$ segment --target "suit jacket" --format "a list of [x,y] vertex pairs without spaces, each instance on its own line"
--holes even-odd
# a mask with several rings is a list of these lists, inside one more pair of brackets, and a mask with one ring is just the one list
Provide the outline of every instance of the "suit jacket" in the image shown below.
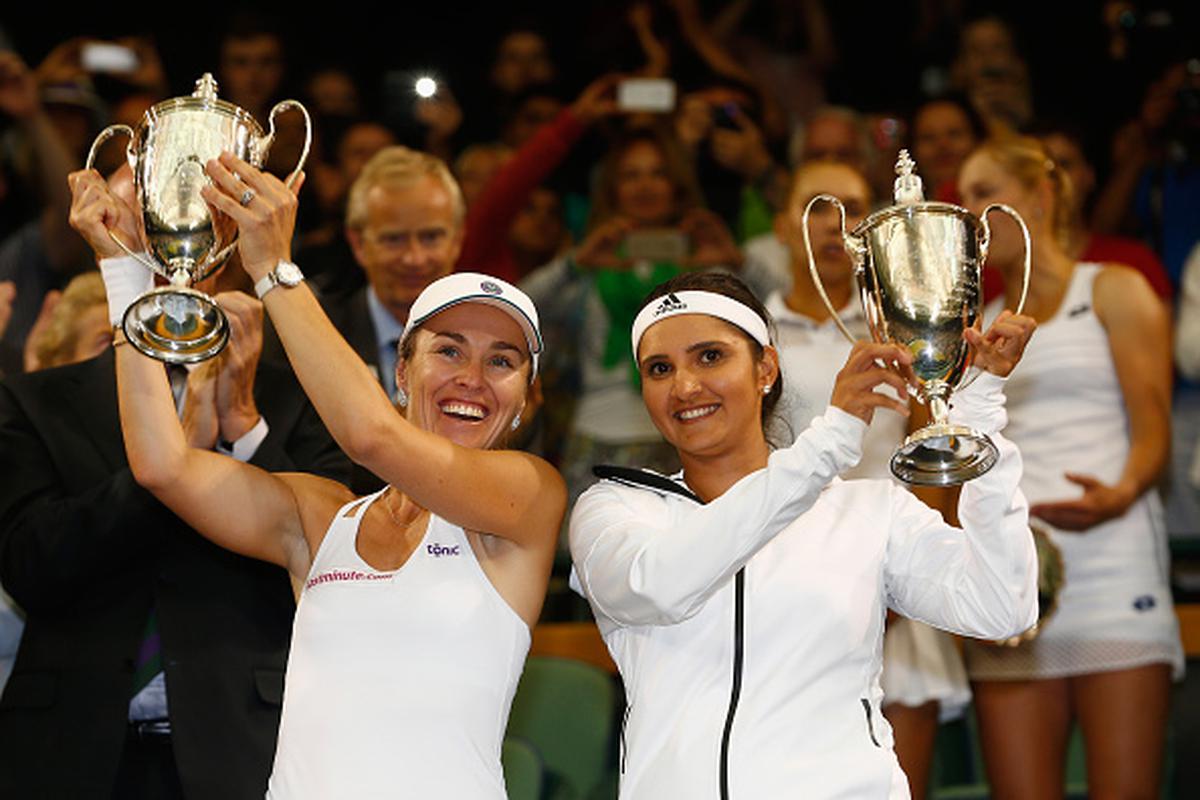
[[[28,615],[13,674],[0,700],[0,797],[110,798],[125,739],[134,660],[151,607],[157,609],[175,758],[188,798],[262,798],[274,753],[294,603],[288,576],[281,568],[228,552],[202,538],[135,483],[126,462],[117,413],[113,355],[110,351],[88,362],[10,378],[0,385],[0,581]],[[256,378],[255,398],[270,430],[251,462],[272,471],[300,470],[345,479],[349,468],[288,369],[263,361]]]
[[[378,336],[367,305],[367,287],[362,287],[352,292],[323,299],[322,304],[332,323],[379,380],[380,374]],[[350,487],[355,494],[362,495],[370,494],[382,488],[385,482],[358,464],[354,464]]]

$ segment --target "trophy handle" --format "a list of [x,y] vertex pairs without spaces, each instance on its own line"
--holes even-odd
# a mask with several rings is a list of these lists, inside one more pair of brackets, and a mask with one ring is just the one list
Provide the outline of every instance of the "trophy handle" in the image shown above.
[[846,213],[843,205],[839,199],[829,194],[821,194],[812,198],[807,204],[803,212],[801,220],[801,229],[811,277],[818,291],[820,297],[840,331],[851,344],[856,343],[856,339],[843,322],[828,297],[817,269],[809,233],[808,221],[812,208],[819,202],[827,202],[837,207],[840,215],[840,222],[843,241],[847,241],[849,237],[846,231]]
[[[283,100],[273,106],[269,114],[269,128],[268,133],[256,148],[261,159],[265,160],[265,155],[274,141],[276,133],[275,126],[275,119],[278,114],[290,110],[297,110],[304,116],[306,130],[304,144],[296,166],[288,176],[284,183],[290,188],[293,186],[304,166],[310,151],[312,138],[312,125],[310,116],[304,106],[297,100]],[[197,280],[202,280],[209,275],[231,255],[239,242],[236,235],[233,240],[209,259],[201,271],[199,269]]]
[[284,182],[290,189],[299,176],[305,164],[310,151],[312,136],[312,126],[311,119],[304,105],[298,101],[289,99],[281,101],[272,108],[269,114],[269,132],[262,145],[261,153],[264,157],[276,137],[275,119],[278,114],[288,110],[299,111],[305,119],[305,139],[302,151],[296,165]]
[[[122,133],[126,134],[132,141],[136,134],[130,126],[122,124],[115,124],[107,127],[99,133],[90,147],[85,163],[84,168],[90,170],[94,168],[94,162],[100,146],[115,135]],[[130,248],[118,236],[111,228],[106,230],[110,237],[125,253],[134,258],[157,274],[163,275],[163,271],[157,263]]]
[[1003,212],[1015,220],[1022,233],[1024,249],[1024,272],[1020,297],[1014,313],[1018,315],[1022,313],[1026,300],[1031,274],[1031,244],[1029,232],[1023,219],[1012,207],[1001,203],[991,203],[984,209],[980,219],[983,229],[983,236],[980,243],[981,256],[980,261],[980,272],[982,273],[983,263],[986,259],[990,240],[990,227],[987,220],[987,215],[994,210]]

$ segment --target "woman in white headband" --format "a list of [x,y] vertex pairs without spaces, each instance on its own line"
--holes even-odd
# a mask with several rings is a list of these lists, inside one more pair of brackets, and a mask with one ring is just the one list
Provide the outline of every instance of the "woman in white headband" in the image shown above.
[[[295,196],[281,182],[227,155],[207,165],[214,182],[204,196],[238,223],[240,254],[306,392],[337,442],[351,458],[389,482],[382,491],[361,499],[336,482],[310,475],[268,472],[185,439],[163,368],[117,336],[117,371],[122,426],[130,466],[137,481],[200,533],[222,547],[286,568],[301,590],[290,652],[277,750],[267,798],[442,797],[501,800],[506,796],[499,755],[509,710],[543,600],[566,499],[564,483],[550,464],[526,453],[502,449],[523,412],[541,348],[537,311],[525,293],[499,279],[474,273],[457,273],[431,283],[413,303],[401,340],[396,379],[405,396],[398,413],[373,375],[330,323],[288,259],[296,208]],[[97,172],[73,174],[72,221],[100,255],[117,255],[106,228],[118,228],[127,241],[137,240],[133,210],[109,191]],[[114,319],[150,281],[149,272],[131,257],[101,261]]]
[[765,425],[782,382],[767,313],[739,280],[726,275],[689,273],[653,291],[632,327],[645,404],[658,429],[677,449],[684,470],[672,478],[642,471],[597,468],[603,480],[582,495],[569,525],[575,585],[588,599],[625,684],[629,707],[623,739],[621,798],[860,797],[909,798],[908,785],[893,753],[891,730],[880,712],[880,650],[886,607],[963,634],[997,639],[1022,632],[1036,619],[1036,564],[1024,501],[1017,488],[1021,467],[1016,449],[998,433],[1004,423],[1002,384],[1034,330],[1031,319],[1006,315],[985,334],[967,333],[983,375],[955,396],[954,419],[990,434],[1002,453],[993,470],[963,487],[958,510],[963,529],[953,528],[901,486],[881,481],[842,481],[834,478],[858,460],[866,424],[877,407],[908,414],[907,406],[875,388],[887,384],[903,395],[912,357],[899,346],[862,343],[855,346],[834,386],[830,408],[787,448],[771,452]]

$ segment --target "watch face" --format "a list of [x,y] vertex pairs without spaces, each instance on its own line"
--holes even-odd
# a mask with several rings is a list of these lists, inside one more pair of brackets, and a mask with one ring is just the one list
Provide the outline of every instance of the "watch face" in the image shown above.
[[280,283],[289,287],[298,285],[304,278],[303,274],[299,268],[294,264],[289,262],[281,262],[276,269],[276,277]]

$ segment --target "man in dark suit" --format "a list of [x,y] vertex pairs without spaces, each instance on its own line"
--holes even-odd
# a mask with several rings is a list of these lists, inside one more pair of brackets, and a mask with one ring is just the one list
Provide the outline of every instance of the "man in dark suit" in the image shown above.
[[[349,192],[345,232],[356,260],[367,275],[368,285],[345,296],[330,298],[325,304],[330,319],[368,366],[372,368],[390,396],[395,396],[396,345],[413,302],[427,285],[452,272],[462,246],[465,212],[461,191],[444,163],[436,157],[396,145],[379,151],[365,166]],[[362,468],[356,468],[351,488],[358,494],[367,494],[383,486],[381,481]]]
[[[0,382],[0,581],[27,613],[26,627],[12,675],[0,701],[0,797],[125,797],[262,798],[273,758],[294,603],[287,573],[277,567],[229,553],[199,536],[135,483],[126,463],[118,416],[112,352],[88,361]],[[305,471],[345,479],[349,468],[286,367],[260,361],[262,306],[242,293],[218,295],[231,320],[232,342],[222,355],[175,381],[189,438],[272,471]]]

